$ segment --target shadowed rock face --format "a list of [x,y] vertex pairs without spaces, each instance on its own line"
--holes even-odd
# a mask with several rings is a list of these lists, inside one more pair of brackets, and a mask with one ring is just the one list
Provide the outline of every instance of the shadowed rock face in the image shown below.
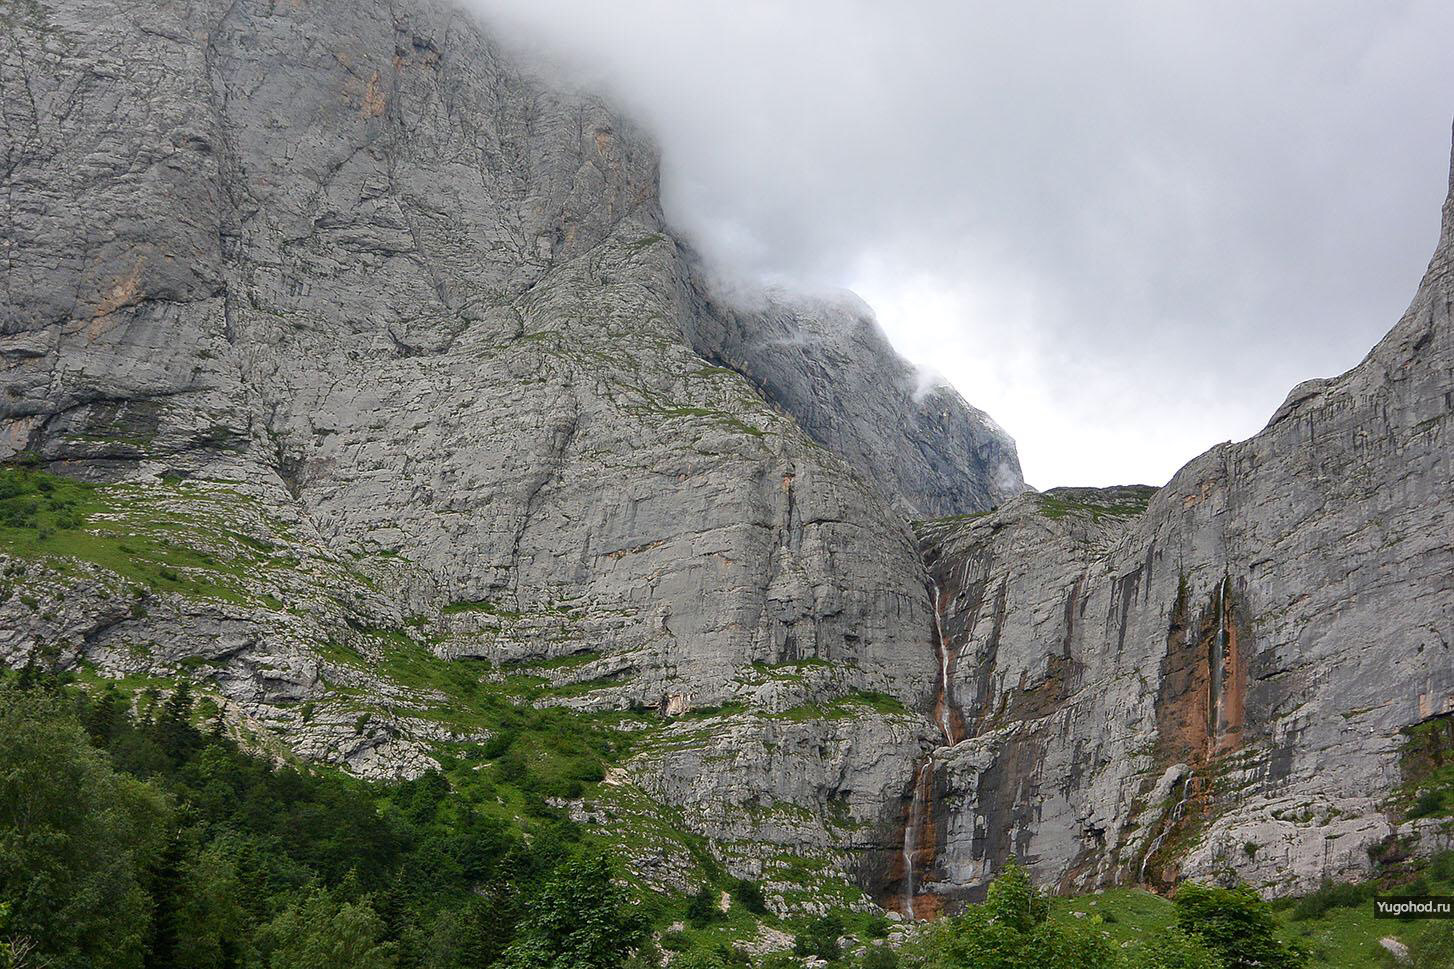
[[[30,0],[0,8],[0,248],[0,453],[108,484],[102,518],[188,553],[181,577],[120,575],[101,562],[0,559],[0,659],[90,663],[107,673],[196,671],[243,722],[270,729],[299,752],[373,775],[413,774],[429,766],[431,743],[472,738],[430,714],[439,695],[390,680],[381,657],[390,644],[503,663],[550,661],[551,701],[591,710],[643,707],[661,712],[662,735],[612,779],[671,807],[739,873],[756,876],[780,853],[812,857],[877,893],[903,878],[904,828],[919,801],[915,890],[925,911],[970,894],[1010,852],[1059,887],[1237,870],[1277,891],[1366,867],[1366,847],[1391,829],[1379,799],[1397,780],[1398,728],[1451,709],[1450,288],[1454,214],[1410,313],[1356,370],[1299,386],[1260,436],[1198,457],[1162,489],[1025,491],[1010,438],[946,387],[924,389],[855,301],[767,294],[733,306],[713,292],[660,213],[651,144],[594,97],[555,89],[501,55],[472,19],[441,2]],[[935,716],[940,696],[953,697],[952,748]],[[984,512],[994,513],[909,526],[908,517]]]
[[920,518],[982,512],[1026,490],[1013,440],[987,415],[970,405],[950,386],[930,382],[893,351],[867,306],[851,294],[811,297],[765,292],[752,299],[754,308],[693,315],[686,334],[700,353],[746,375],[768,399],[784,408],[812,437],[842,457],[893,501],[897,510],[907,517]]
[[1451,418],[1454,394],[1454,203],[1449,202],[1436,254],[1407,314],[1359,366],[1339,377],[1299,385],[1261,433],[1242,443],[1221,445],[1191,462],[1162,489],[1064,489],[1013,500],[990,516],[925,525],[922,536],[932,574],[947,592],[947,634],[958,652],[957,691],[971,720],[971,738],[944,757],[950,775],[941,890],[951,895],[978,886],[1010,851],[1027,860],[1040,880],[1066,888],[1183,876],[1212,877],[1229,867],[1273,892],[1310,889],[1323,877],[1346,877],[1369,869],[1368,849],[1392,831],[1384,800],[1398,782],[1399,730],[1454,709],[1454,475]]

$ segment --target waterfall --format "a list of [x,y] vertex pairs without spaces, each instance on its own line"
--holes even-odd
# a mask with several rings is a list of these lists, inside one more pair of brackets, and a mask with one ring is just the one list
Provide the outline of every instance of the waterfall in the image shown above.
[[[916,898],[918,891],[918,856],[927,848],[932,853],[935,846],[924,841],[926,834],[932,836],[932,802],[934,794],[933,756],[930,752],[916,766],[912,782],[910,807],[903,836],[902,859],[904,876],[902,905],[904,914],[911,920],[917,919]],[[930,586],[933,621],[934,646],[939,663],[939,676],[935,700],[935,717],[946,746],[953,746],[957,741],[952,700],[953,655],[943,630],[942,613],[942,592],[939,582],[930,576]]]
[[1163,819],[1160,831],[1144,855],[1141,862],[1138,880],[1144,884],[1147,864],[1184,814],[1186,805],[1189,799],[1190,786],[1194,774],[1188,773],[1182,784],[1181,796],[1172,809]]
[[939,583],[931,579],[931,599],[934,624],[935,646],[940,663],[939,695],[936,699],[939,725],[944,736],[946,745],[952,746],[955,742],[951,710],[951,654],[943,632],[940,600],[941,594]]
[[904,890],[903,905],[905,913],[910,920],[916,919],[915,903],[916,891],[916,857],[919,847],[919,835],[927,815],[929,795],[925,791],[932,792],[932,757],[926,757],[915,771],[911,807],[904,834],[902,853],[904,869]]
[[1228,578],[1225,574],[1218,588],[1217,604],[1218,626],[1216,637],[1212,643],[1209,666],[1208,707],[1208,718],[1209,740],[1214,747],[1222,726],[1221,710],[1223,666],[1225,655],[1227,629],[1226,624],[1226,595]]

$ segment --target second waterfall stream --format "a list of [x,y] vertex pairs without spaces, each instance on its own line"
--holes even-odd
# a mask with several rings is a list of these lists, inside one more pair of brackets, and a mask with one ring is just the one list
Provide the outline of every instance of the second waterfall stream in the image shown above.
[[[911,789],[911,800],[906,819],[902,850],[903,884],[902,913],[911,920],[920,918],[920,873],[932,865],[936,851],[934,800],[935,795],[934,754],[932,750],[922,758],[915,769]],[[942,590],[939,583],[931,576],[930,594],[933,617],[933,636],[938,668],[934,706],[934,718],[941,731],[944,747],[951,747],[963,739],[963,719],[953,701],[953,672],[957,655],[944,632]]]

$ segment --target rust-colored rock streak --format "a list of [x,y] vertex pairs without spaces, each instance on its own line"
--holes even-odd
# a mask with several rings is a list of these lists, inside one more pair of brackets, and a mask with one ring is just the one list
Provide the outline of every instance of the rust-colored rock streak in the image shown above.
[[1167,766],[1181,762],[1191,769],[1179,786],[1179,798],[1161,820],[1159,831],[1141,858],[1137,880],[1154,884],[1174,883],[1178,867],[1156,858],[1157,852],[1184,828],[1203,822],[1215,813],[1211,785],[1206,783],[1207,767],[1219,758],[1241,747],[1245,711],[1246,667],[1237,612],[1237,596],[1229,577],[1223,577],[1204,608],[1195,613],[1184,592],[1177,597],[1162,666],[1162,686],[1157,700],[1158,762]]
[[916,766],[904,819],[904,833],[897,881],[900,889],[897,897],[887,900],[887,907],[893,908],[911,920],[932,920],[942,913],[943,899],[924,888],[925,877],[932,870],[939,853],[939,826],[936,814],[935,765],[931,754]]
[[[924,875],[934,867],[939,849],[934,759],[932,753],[925,756],[916,766],[909,792],[898,875],[899,897],[890,901],[909,919],[934,919],[942,912],[943,902],[935,893],[923,891]],[[933,714],[946,746],[953,746],[966,737],[965,719],[953,698],[954,667],[958,655],[943,628],[943,591],[938,581],[931,578],[931,596],[934,646],[938,660],[938,672]]]
[[1236,597],[1229,580],[1223,578],[1208,605],[1195,616],[1191,605],[1179,597],[1173,611],[1173,622],[1167,637],[1167,651],[1162,663],[1162,683],[1157,700],[1158,759],[1162,764],[1186,763],[1196,768],[1240,746],[1244,715],[1244,698],[1247,674],[1236,611]]

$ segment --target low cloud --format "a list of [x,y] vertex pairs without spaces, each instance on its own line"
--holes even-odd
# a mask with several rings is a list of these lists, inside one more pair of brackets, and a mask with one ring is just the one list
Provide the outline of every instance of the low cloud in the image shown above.
[[505,44],[548,57],[558,69],[612,97],[653,132],[663,149],[663,193],[668,215],[722,273],[814,289],[848,287],[867,299],[901,352],[940,373],[1017,437],[1027,477],[1038,486],[1164,481],[1179,465],[1215,442],[1256,432],[1294,382],[1354,365],[1405,308],[1437,236],[1454,104],[1454,6],[1441,2],[994,4],[929,0],[908,6],[820,0],[671,3],[664,0],[473,0]]

